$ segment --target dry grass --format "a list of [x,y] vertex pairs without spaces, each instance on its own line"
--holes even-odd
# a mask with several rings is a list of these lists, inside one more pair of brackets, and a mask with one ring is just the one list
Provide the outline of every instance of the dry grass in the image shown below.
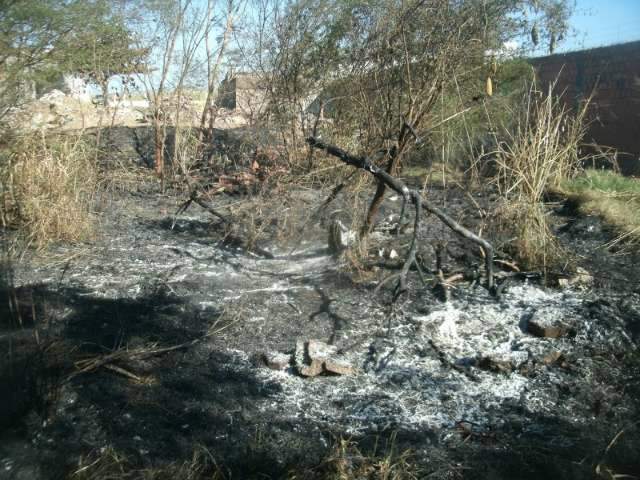
[[[129,458],[111,447],[106,447],[81,459],[78,467],[66,480],[122,480],[129,479],[152,480],[220,480],[231,478],[215,460],[212,454],[205,447],[196,447],[191,459],[183,462],[176,462],[155,467],[137,468]],[[411,454],[408,450],[397,454],[393,447],[393,441],[387,452],[381,455],[364,455],[351,440],[339,440],[324,462],[318,467],[310,470],[292,471],[286,476],[290,480],[298,480],[311,478],[326,480],[412,480],[420,478],[420,472],[411,460]]]
[[127,479],[146,480],[219,480],[226,478],[215,462],[210,453],[203,447],[196,448],[191,459],[182,463],[172,463],[162,467],[138,469],[134,467],[128,458],[111,447],[106,447],[96,454],[81,459],[79,468],[69,476],[67,480],[123,480]]
[[520,266],[526,270],[544,270],[552,266],[565,266],[561,263],[566,261],[569,255],[561,247],[549,227],[546,217],[546,210],[543,203],[529,203],[503,202],[492,215],[494,229],[505,239],[501,249],[511,251],[517,259]]
[[42,134],[30,134],[17,139],[12,146],[0,171],[0,192],[2,199],[0,207],[3,224],[20,229],[28,243],[41,248],[54,241],[78,242],[91,237],[93,230],[93,221],[91,209],[97,183],[97,172],[94,162],[94,151],[90,145],[79,137],[69,136],[59,136],[47,138]]
[[556,84],[551,84],[548,91],[544,93],[537,90],[533,83],[522,100],[522,109],[513,113],[516,120],[515,127],[505,129],[505,140],[497,143],[496,162],[498,171],[495,182],[502,196],[522,201],[540,202],[544,194],[548,189],[557,187],[580,172],[583,159],[579,153],[579,147],[586,131],[585,119],[590,101],[585,101],[578,111],[574,113],[570,112],[554,90]]
[[411,462],[411,454],[408,450],[400,453],[395,452],[393,441],[388,451],[382,455],[363,455],[354,442],[342,438],[337,442],[332,453],[325,462],[326,472],[322,478],[326,480],[354,480],[358,479],[381,480],[408,480],[420,478],[417,468]]
[[503,201],[495,216],[498,229],[508,237],[507,247],[525,268],[546,270],[549,266],[556,266],[565,260],[565,254],[548,228],[543,201],[545,193],[551,189],[557,189],[563,182],[574,177],[581,169],[582,159],[579,153],[579,147],[585,132],[585,118],[589,102],[585,102],[575,114],[569,111],[563,102],[554,92],[553,83],[546,93],[539,92],[533,83],[522,100],[522,108],[514,113],[515,127],[504,129],[504,140],[495,142],[498,146],[495,156],[496,173],[494,182]]

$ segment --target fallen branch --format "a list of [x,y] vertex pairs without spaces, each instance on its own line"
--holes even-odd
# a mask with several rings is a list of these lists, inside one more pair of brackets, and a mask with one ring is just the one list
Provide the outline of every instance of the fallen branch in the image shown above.
[[[439,218],[443,223],[460,236],[478,245],[484,253],[486,276],[486,286],[492,292],[494,288],[493,269],[493,248],[491,244],[461,225],[429,201],[423,198],[418,191],[409,189],[403,182],[370,162],[367,158],[354,156],[336,146],[328,144],[314,137],[308,137],[307,142],[311,147],[325,150],[328,154],[336,157],[347,164],[371,173],[379,181],[379,185],[385,185],[404,197],[409,199],[416,209],[416,216],[420,215],[420,210],[423,209]],[[405,286],[406,276],[411,266],[415,261],[415,243],[420,219],[416,218],[413,241],[399,280],[399,287],[400,291]]]
[[204,341],[210,337],[218,334],[237,322],[237,320],[232,321],[221,327],[217,327],[220,317],[209,329],[206,334],[192,340],[175,345],[162,347],[155,343],[132,349],[121,349],[111,353],[97,356],[77,361],[74,365],[77,369],[66,377],[67,382],[79,375],[94,372],[101,368],[105,368],[125,376],[144,383],[144,379],[114,364],[116,362],[124,362],[134,360],[140,360],[188,348],[196,345]]
[[72,373],[67,377],[67,381],[81,374],[95,371],[102,367],[108,368],[114,370],[108,366],[115,362],[122,361],[138,360],[167,353],[177,350],[186,348],[196,344],[208,336],[208,335],[177,345],[166,347],[158,347],[157,344],[153,344],[135,349],[122,349],[109,354],[104,355],[82,360],[75,362],[76,371]]
[[[186,211],[191,204],[191,203],[195,203],[202,207],[203,209],[222,220],[226,224],[230,223],[227,217],[223,215],[214,209],[212,205],[201,197],[196,190],[192,191],[188,200],[179,207],[174,216],[174,222],[172,228],[175,226],[175,222],[178,216]],[[223,189],[215,193],[221,193],[224,191]]]

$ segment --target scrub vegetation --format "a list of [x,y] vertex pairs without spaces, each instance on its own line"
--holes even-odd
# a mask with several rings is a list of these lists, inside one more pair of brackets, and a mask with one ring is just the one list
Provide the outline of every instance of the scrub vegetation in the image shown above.
[[[222,479],[416,480],[437,479],[637,478],[640,319],[640,180],[609,170],[585,169],[595,163],[584,143],[592,116],[591,97],[568,100],[556,83],[542,84],[527,58],[533,47],[547,46],[550,54],[566,35],[573,2],[562,0],[135,0],[0,0],[0,471],[35,480]],[[86,102],[57,90],[69,76],[90,88]],[[233,109],[223,96],[237,93]]]

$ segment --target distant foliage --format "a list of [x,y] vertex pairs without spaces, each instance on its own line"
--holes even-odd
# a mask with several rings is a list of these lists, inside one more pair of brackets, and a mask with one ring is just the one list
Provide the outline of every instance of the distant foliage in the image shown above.
[[117,3],[106,0],[40,0],[36,2],[28,0],[0,1],[0,122],[12,108],[27,100],[34,87],[40,84],[48,85],[63,73],[80,73],[101,86],[111,74],[127,74],[141,69],[146,56],[145,48],[132,48],[132,38],[124,18],[118,14]]
[[420,136],[428,135],[437,120],[432,113],[443,96],[461,94],[458,88],[481,75],[483,85],[477,85],[475,94],[461,99],[464,104],[474,97],[487,95],[487,85],[491,84],[491,95],[499,86],[494,85],[495,58],[504,55],[505,42],[517,38],[527,38],[533,22],[537,23],[540,38],[559,37],[565,32],[570,3],[558,0],[480,1],[417,0],[406,2],[387,0],[361,3],[339,0],[297,0],[272,12],[274,31],[261,31],[261,54],[256,56],[257,69],[267,78],[271,107],[270,118],[282,126],[283,141],[289,146],[291,157],[302,148],[301,138],[320,131],[353,150],[367,152],[396,145],[398,159],[411,150],[410,134],[398,136],[403,124],[408,122]]

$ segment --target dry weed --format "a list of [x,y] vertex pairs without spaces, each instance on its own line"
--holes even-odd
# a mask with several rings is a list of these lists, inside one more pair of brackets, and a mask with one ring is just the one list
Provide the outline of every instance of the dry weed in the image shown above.
[[66,241],[77,242],[89,238],[93,232],[93,221],[91,210],[97,183],[97,172],[91,146],[79,137],[65,136],[46,137],[42,133],[23,136],[15,142],[0,173],[0,189],[3,199],[1,206],[4,224],[19,228],[29,243],[41,248],[54,241]]
[[556,265],[567,258],[567,253],[562,248],[548,226],[544,203],[530,203],[504,202],[493,214],[494,228],[501,238],[505,238],[505,247],[517,257],[521,267],[527,270],[545,270],[549,267]]
[[127,479],[156,480],[166,479],[177,480],[221,480],[226,478],[222,471],[217,465],[210,452],[205,447],[197,447],[194,451],[191,459],[181,463],[172,463],[161,467],[137,469],[126,456],[111,447],[106,447],[97,453],[81,459],[79,468],[69,476],[67,480],[123,480]]
[[536,89],[536,85],[532,84],[523,101],[522,111],[516,112],[516,123],[514,128],[505,129],[505,141],[497,142],[496,163],[498,171],[495,182],[502,196],[522,201],[539,202],[548,189],[558,187],[566,180],[572,177],[582,169],[583,159],[578,151],[586,130],[585,119],[589,103],[589,98],[575,114],[571,113],[554,91],[555,84],[550,84],[548,92],[542,93]]
[[523,100],[521,110],[513,113],[516,119],[514,128],[504,128],[504,141],[496,141],[497,149],[494,153],[497,172],[494,178],[494,183],[502,199],[501,205],[494,214],[495,227],[509,238],[507,247],[526,268],[546,269],[551,266],[557,266],[564,260],[565,254],[550,230],[547,221],[543,202],[546,192],[557,188],[568,179],[573,177],[581,170],[583,161],[579,148],[585,133],[585,119],[589,102],[589,98],[575,114],[571,113],[562,101],[554,92],[555,84],[551,84],[546,94],[538,91],[534,82],[528,90]]
[[[399,453],[395,451],[395,439],[391,438],[388,450],[381,455],[374,451],[371,455],[364,455],[358,448],[355,442],[347,439],[340,439],[336,444],[331,453],[322,466],[322,473],[319,477],[325,480],[354,480],[359,479],[382,480],[411,480],[419,478],[420,470],[411,462],[411,452],[407,450]],[[299,478],[295,475],[290,478]]]

